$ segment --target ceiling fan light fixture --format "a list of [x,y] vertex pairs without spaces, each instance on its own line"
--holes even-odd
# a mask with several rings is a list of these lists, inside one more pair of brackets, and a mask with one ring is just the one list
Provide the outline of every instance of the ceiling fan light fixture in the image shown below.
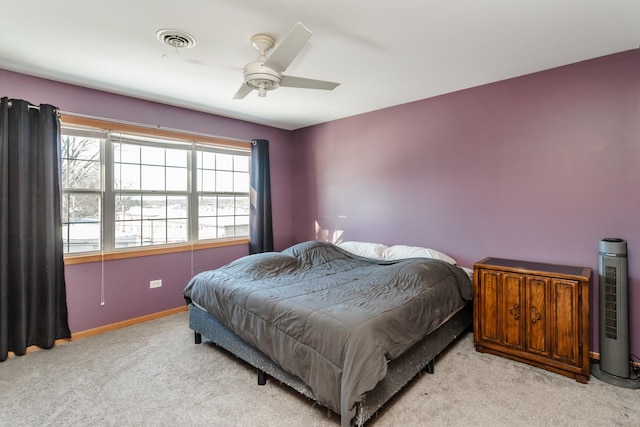
[[252,88],[258,90],[266,91],[270,91],[275,89],[279,87],[279,82],[270,79],[262,78],[253,78],[246,80],[246,84]]

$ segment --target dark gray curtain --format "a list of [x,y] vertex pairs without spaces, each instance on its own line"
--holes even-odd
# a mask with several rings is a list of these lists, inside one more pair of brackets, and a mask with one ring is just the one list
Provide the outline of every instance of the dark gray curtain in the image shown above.
[[0,102],[0,361],[6,360],[10,350],[18,355],[25,355],[27,346],[34,345],[44,348],[53,348],[56,339],[71,337],[67,316],[60,203],[61,199],[60,168],[60,128],[56,108],[50,105],[33,106],[22,100],[2,98]]
[[250,215],[250,254],[274,251],[272,224],[271,197],[269,153],[269,144],[268,140],[256,139],[252,141],[251,160],[251,192],[250,196],[251,200]]

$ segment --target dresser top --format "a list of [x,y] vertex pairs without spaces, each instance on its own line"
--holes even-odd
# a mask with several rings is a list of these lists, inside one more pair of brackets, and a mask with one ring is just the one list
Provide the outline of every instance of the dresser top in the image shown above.
[[495,258],[489,257],[477,262],[475,265],[489,267],[497,267],[503,269],[507,269],[515,271],[526,270],[532,272],[551,273],[569,276],[575,276],[585,278],[589,278],[591,275],[591,268],[565,265],[552,264],[510,259]]

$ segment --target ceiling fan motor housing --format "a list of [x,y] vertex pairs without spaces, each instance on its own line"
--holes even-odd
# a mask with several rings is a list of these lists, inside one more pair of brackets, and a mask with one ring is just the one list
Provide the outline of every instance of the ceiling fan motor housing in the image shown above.
[[268,91],[273,90],[279,87],[281,80],[281,74],[276,71],[264,66],[261,60],[247,64],[245,68],[244,75],[246,84],[254,89]]

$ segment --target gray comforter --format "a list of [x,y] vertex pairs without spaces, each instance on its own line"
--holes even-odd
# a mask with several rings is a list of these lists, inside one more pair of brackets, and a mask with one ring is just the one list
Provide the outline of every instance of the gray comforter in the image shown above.
[[371,260],[354,256],[331,244],[323,242],[305,242],[278,253],[274,252],[247,256],[218,269],[200,273],[191,280],[184,291],[184,296],[204,308],[241,338],[263,352],[287,371],[299,377],[310,387],[318,401],[341,414],[342,426],[347,426],[355,415],[356,405],[387,373],[387,361],[397,357],[438,326],[454,310],[472,298],[472,284],[464,271],[442,261],[418,258],[391,262]]

